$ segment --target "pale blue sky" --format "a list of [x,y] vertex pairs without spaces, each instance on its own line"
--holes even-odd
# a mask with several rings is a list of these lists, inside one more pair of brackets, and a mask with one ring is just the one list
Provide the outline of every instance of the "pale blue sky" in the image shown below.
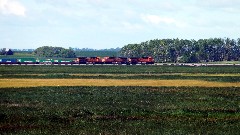
[[0,48],[6,47],[9,48],[19,48],[17,49],[30,48],[34,49],[43,46],[57,46],[66,48],[70,47],[85,48],[93,48],[98,49],[122,47],[130,43],[138,43],[153,39],[171,38],[190,39],[195,39],[220,37],[221,38],[227,37],[235,39],[240,38],[240,0],[0,0]]

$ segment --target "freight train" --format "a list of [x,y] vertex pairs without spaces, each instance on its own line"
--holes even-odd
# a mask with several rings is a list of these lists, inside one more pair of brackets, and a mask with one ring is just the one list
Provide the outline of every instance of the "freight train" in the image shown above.
[[77,57],[77,58],[69,60],[53,59],[44,59],[26,58],[6,58],[0,59],[0,64],[7,65],[17,64],[18,65],[32,65],[30,64],[39,65],[63,65],[61,64],[65,65],[84,64],[88,65],[89,64],[95,65],[96,64],[115,64],[122,65],[126,64],[127,65],[146,64],[154,64],[154,59],[151,57],[128,57],[130,58],[124,57],[103,57],[105,58],[97,57]]

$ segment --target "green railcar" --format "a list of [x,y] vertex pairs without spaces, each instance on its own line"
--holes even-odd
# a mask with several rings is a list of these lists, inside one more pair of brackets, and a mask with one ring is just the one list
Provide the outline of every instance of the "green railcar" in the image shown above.
[[38,60],[39,62],[39,64],[72,64],[73,61],[72,60],[68,60],[56,59],[42,59]]
[[18,58],[17,61],[18,59],[18,63],[23,64],[37,64],[38,60],[37,62],[37,59],[33,58]]
[[73,60],[54,60],[54,64],[72,64],[73,62]]
[[39,59],[37,60],[39,64],[53,64],[54,63],[54,59]]

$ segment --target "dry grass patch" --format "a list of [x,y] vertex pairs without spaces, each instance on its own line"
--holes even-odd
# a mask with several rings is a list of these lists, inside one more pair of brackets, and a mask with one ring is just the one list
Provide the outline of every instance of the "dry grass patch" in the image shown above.
[[14,87],[28,87],[49,86],[177,86],[175,87],[182,86],[190,86],[209,87],[240,87],[240,82],[233,83],[219,82],[215,82],[196,80],[147,80],[127,79],[0,79],[0,86],[1,88]]

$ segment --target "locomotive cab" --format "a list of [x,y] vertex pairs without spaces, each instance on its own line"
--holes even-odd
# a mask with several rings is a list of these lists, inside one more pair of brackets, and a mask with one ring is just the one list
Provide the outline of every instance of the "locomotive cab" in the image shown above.
[[102,64],[102,59],[99,57],[88,57],[86,60],[87,64]]
[[102,61],[104,64],[115,64],[116,62],[116,57],[104,57]]
[[76,63],[81,64],[86,64],[87,62],[87,57],[78,57],[75,61]]
[[139,62],[143,64],[154,64],[154,59],[151,57],[141,57],[140,59],[139,57]]
[[132,57],[130,58],[129,59],[129,63],[135,65],[136,63],[137,65],[139,61],[138,58],[139,57]]

